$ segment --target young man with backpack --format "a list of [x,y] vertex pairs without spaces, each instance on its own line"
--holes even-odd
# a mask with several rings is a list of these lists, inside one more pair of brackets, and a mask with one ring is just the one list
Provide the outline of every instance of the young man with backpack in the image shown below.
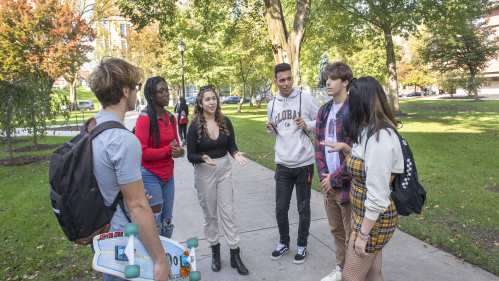
[[[326,65],[323,76],[326,81],[327,93],[332,99],[320,107],[316,121],[315,156],[316,166],[323,189],[324,204],[331,232],[334,238],[336,261],[336,269],[320,281],[341,281],[341,272],[344,266],[350,229],[351,208],[350,203],[350,191],[351,177],[346,168],[345,156],[341,147],[347,144],[350,148],[352,144],[345,129],[349,101],[348,96],[349,82],[353,77],[353,73],[350,67],[342,61]],[[333,146],[333,151],[324,145]]]
[[[125,225],[130,221],[138,224],[140,229],[139,237],[155,262],[154,269],[155,280],[167,280],[172,277],[171,270],[161,245],[152,211],[145,196],[145,192],[140,170],[142,149],[139,140],[128,130],[117,128],[112,128],[101,133],[92,140],[93,152],[93,171],[103,198],[106,205],[111,205],[120,192],[122,193],[126,204],[125,213],[119,206],[111,219],[109,232],[123,231]],[[143,71],[123,60],[115,58],[103,59],[100,64],[89,77],[91,88],[97,98],[102,105],[102,109],[94,116],[96,124],[92,131],[109,121],[114,121],[124,125],[125,113],[133,109],[137,93],[141,87],[140,81],[143,80]],[[104,274],[104,280],[124,280],[114,276]]]
[[297,252],[294,259],[294,264],[302,264],[306,259],[311,213],[310,208],[311,186],[314,169],[314,152],[311,133],[315,130],[315,121],[319,105],[316,99],[307,93],[303,93],[299,87],[293,87],[293,78],[290,65],[286,63],[275,65],[275,85],[280,89],[275,99],[268,104],[268,121],[266,125],[269,135],[276,136],[275,154],[276,170],[275,174],[276,186],[276,216],[280,237],[277,247],[271,254],[271,260],[277,260],[289,251],[290,242],[288,212],[293,189],[295,185],[299,217]]

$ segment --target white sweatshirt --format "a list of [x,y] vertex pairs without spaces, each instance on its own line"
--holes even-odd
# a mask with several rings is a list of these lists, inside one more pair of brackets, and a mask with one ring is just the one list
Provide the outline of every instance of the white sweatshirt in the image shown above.
[[[314,147],[312,142],[313,136],[311,132],[315,132],[316,121],[319,105],[316,98],[306,93],[302,93],[300,87],[293,87],[293,92],[287,97],[283,97],[278,93],[275,99],[270,102],[267,108],[269,121],[274,121],[277,132],[273,130],[268,134],[272,136],[277,135],[275,149],[275,162],[289,168],[295,168],[309,165],[314,163]],[[301,116],[307,124],[307,134],[295,124],[294,119],[300,117],[301,110]],[[300,106],[300,93],[301,95],[301,109]]]
[[376,134],[370,138],[365,147],[366,137],[366,129],[362,133],[361,143],[353,145],[352,151],[353,155],[365,160],[367,197],[365,203],[366,210],[365,217],[373,220],[377,220],[380,213],[384,213],[390,204],[390,185],[391,173],[403,173],[404,169],[404,162],[403,155],[399,140],[397,135],[393,129],[389,129],[390,135],[387,130],[381,129],[378,142],[376,139]]

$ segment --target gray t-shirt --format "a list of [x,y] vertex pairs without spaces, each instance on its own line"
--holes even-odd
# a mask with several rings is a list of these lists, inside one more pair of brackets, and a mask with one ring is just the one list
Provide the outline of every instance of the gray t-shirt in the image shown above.
[[[142,154],[141,146],[139,140],[130,131],[122,129],[108,129],[100,134],[92,140],[93,152],[93,171],[104,199],[104,203],[108,206],[113,203],[120,190],[119,184],[128,184],[141,179],[141,173],[140,169]],[[109,232],[123,231],[124,226],[129,222],[118,205],[117,210],[112,218]],[[120,117],[113,113],[101,110],[94,117],[97,123],[96,127],[100,124],[107,121],[116,121],[124,124]],[[126,208],[127,216],[129,210]]]

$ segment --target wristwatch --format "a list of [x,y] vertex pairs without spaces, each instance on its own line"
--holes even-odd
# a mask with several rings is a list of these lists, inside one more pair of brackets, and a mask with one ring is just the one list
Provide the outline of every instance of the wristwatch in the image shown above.
[[367,242],[369,240],[370,234],[363,234],[361,230],[359,228],[359,232],[358,233],[360,238],[365,241]]

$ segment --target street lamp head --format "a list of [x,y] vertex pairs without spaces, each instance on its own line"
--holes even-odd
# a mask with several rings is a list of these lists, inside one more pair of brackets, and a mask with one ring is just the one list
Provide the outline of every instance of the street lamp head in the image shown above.
[[184,42],[180,41],[178,45],[179,51],[182,52],[185,50],[186,44]]

